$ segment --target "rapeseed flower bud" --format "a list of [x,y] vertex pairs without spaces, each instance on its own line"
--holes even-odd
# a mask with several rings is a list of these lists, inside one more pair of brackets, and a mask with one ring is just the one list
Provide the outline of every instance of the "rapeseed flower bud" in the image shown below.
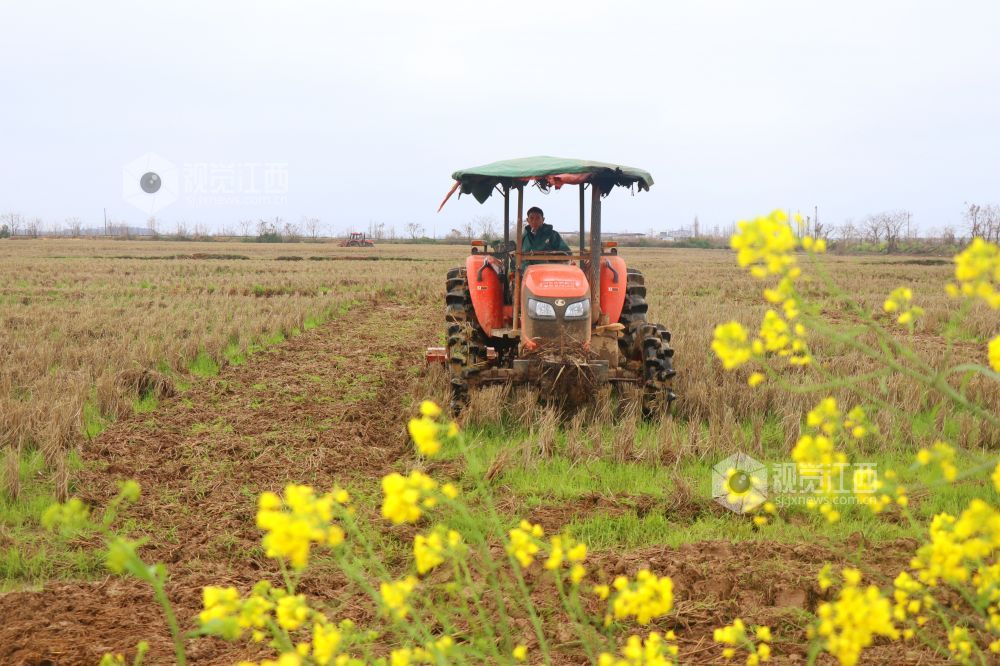
[[904,325],[912,326],[916,319],[924,315],[924,311],[922,307],[912,305],[912,290],[906,287],[900,287],[893,290],[883,303],[883,308],[886,313],[898,313],[897,322]]
[[74,497],[65,503],[58,503],[50,505],[43,514],[41,518],[41,524],[48,530],[77,531],[87,526],[89,522],[90,510],[79,498]]
[[926,466],[932,462],[937,462],[945,480],[950,482],[956,479],[958,471],[954,463],[955,457],[955,449],[945,442],[938,440],[932,445],[931,449],[924,448],[918,451],[916,458],[917,462],[922,466]]

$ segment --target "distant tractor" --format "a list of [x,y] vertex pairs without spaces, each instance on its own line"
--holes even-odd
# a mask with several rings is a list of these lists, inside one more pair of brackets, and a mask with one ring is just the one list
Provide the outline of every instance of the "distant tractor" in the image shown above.
[[[617,243],[601,241],[601,201],[616,186],[648,190],[654,181],[646,171],[607,163],[548,157],[533,157],[503,161],[454,172],[455,183],[440,207],[458,190],[483,203],[495,192],[502,193],[504,205],[504,239],[490,244],[475,239],[464,265],[449,270],[446,277],[445,318],[447,346],[428,348],[427,361],[447,364],[451,378],[452,410],[457,414],[467,404],[470,390],[490,384],[518,383],[536,386],[544,400],[562,404],[583,402],[595,396],[600,385],[635,385],[641,388],[641,408],[646,418],[665,413],[676,396],[669,386],[675,374],[670,333],[664,326],[647,322],[646,286],[643,275],[618,256]],[[579,186],[579,252],[523,252],[524,187],[533,183],[545,191],[567,185]],[[510,190],[516,191],[516,237],[511,241]],[[589,247],[585,231],[585,190],[589,187],[591,196]]]
[[364,232],[351,232],[349,238],[343,239],[339,244],[340,247],[374,247],[373,241],[365,236]]

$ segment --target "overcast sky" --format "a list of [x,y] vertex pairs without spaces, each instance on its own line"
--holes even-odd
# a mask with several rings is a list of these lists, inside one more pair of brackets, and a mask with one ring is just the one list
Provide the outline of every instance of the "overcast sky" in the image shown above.
[[[605,202],[605,229],[641,231],[687,226],[696,214],[705,229],[777,207],[819,212],[822,222],[837,223],[887,209],[908,208],[923,229],[960,224],[963,202],[1000,202],[1000,4],[992,2],[776,2],[350,2],[2,2],[0,13],[0,212],[15,211],[49,221],[75,216],[99,226],[103,212],[141,227],[153,207],[163,230],[181,220],[233,227],[240,218],[315,216],[338,232],[376,220],[401,229],[413,221],[440,235],[476,215],[503,215],[499,197],[482,206],[466,196],[435,213],[456,169],[514,157],[544,154],[615,162],[650,170],[656,182],[649,193],[613,192]],[[531,189],[526,203],[541,205],[556,228],[574,228],[576,191],[543,194]],[[168,174],[154,206],[124,176],[153,163]]]

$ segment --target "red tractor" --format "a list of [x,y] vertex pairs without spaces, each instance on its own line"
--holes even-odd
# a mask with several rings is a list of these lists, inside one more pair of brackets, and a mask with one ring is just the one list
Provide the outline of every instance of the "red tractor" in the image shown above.
[[348,238],[341,241],[339,245],[341,247],[374,247],[374,242],[370,239],[366,238],[364,232],[351,232]]
[[[458,413],[467,404],[469,391],[479,386],[511,382],[536,385],[545,400],[559,404],[579,403],[592,397],[603,383],[640,385],[643,416],[652,417],[666,412],[675,395],[668,385],[674,374],[670,333],[663,325],[648,323],[644,276],[618,256],[616,243],[601,241],[601,200],[616,186],[648,190],[654,181],[646,171],[607,163],[548,157],[533,157],[502,161],[453,173],[455,184],[441,204],[442,208],[456,190],[484,202],[495,192],[502,194],[504,205],[504,239],[489,245],[475,240],[464,265],[447,271],[445,305],[447,347],[428,348],[427,360],[446,363],[450,370],[453,412]],[[524,187],[533,183],[544,191],[566,185],[578,185],[580,208],[579,252],[522,252]],[[589,246],[585,232],[585,191],[591,189]],[[516,236],[511,240],[511,191],[516,192]]]

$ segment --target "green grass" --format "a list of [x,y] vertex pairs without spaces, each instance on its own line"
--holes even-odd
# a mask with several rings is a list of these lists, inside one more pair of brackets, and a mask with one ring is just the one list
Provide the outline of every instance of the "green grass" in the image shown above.
[[110,420],[103,416],[94,402],[89,400],[84,403],[82,410],[83,420],[82,432],[86,438],[92,439],[102,433],[110,424]]
[[159,401],[155,394],[151,393],[147,393],[133,401],[132,407],[135,413],[140,414],[153,412],[157,408]]
[[196,357],[191,361],[188,368],[191,374],[200,377],[213,377],[219,374],[220,368],[217,362],[208,354],[204,351],[200,351]]
[[[84,535],[68,538],[44,530],[40,524],[41,516],[55,500],[50,471],[46,469],[42,454],[37,451],[23,453],[19,467],[21,494],[15,502],[0,492],[0,533],[5,537],[0,544],[0,592],[34,588],[49,580],[58,579],[94,579],[102,574],[102,555],[88,546]],[[74,452],[68,459],[71,473],[80,469],[81,464]]]
[[[857,460],[873,464],[880,475],[891,468],[900,474],[910,493],[910,509],[918,524],[915,528],[899,514],[890,517],[875,515],[863,504],[837,504],[842,519],[830,525],[819,513],[806,507],[807,493],[770,493],[767,498],[779,505],[780,519],[758,529],[749,517],[717,508],[712,497],[713,466],[721,460],[721,455],[702,460],[689,458],[672,467],[644,463],[616,462],[603,458],[574,461],[560,453],[525,464],[519,451],[506,456],[503,470],[491,483],[505,499],[512,496],[512,519],[522,517],[539,507],[566,506],[572,512],[574,499],[600,497],[618,504],[615,511],[583,501],[576,507],[578,515],[565,526],[574,536],[599,549],[626,549],[657,545],[675,546],[709,540],[741,541],[816,542],[835,545],[859,534],[869,543],[883,543],[905,537],[922,538],[927,518],[944,511],[957,516],[975,496],[996,503],[1000,498],[981,473],[977,480],[944,483],[935,469],[914,464],[914,452],[896,451],[877,453]],[[481,475],[508,449],[529,438],[529,433],[495,427],[469,430],[471,454],[465,472],[465,485],[471,485],[475,476]],[[955,461],[961,471],[989,465],[991,455],[963,452]],[[784,438],[774,424],[766,422],[762,434],[766,449],[777,450]],[[768,465],[791,462],[787,456],[772,455],[762,462]],[[459,451],[447,447],[442,457],[455,458]],[[557,438],[556,451],[565,444]],[[677,482],[688,488],[677,491]],[[841,496],[853,502],[849,492]]]

